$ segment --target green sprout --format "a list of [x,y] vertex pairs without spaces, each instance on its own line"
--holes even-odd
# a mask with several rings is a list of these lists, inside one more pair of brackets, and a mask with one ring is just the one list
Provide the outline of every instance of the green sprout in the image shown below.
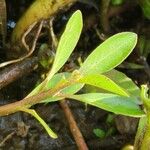
[[[149,99],[145,91],[142,86],[142,93],[140,97],[140,89],[135,85],[133,81],[124,74],[120,72],[115,70],[114,68],[121,64],[130,54],[135,47],[137,40],[137,35],[132,32],[123,32],[116,34],[112,36],[102,43],[95,49],[92,52],[86,59],[78,70],[74,70],[73,72],[65,72],[57,73],[63,66],[67,61],[75,48],[80,37],[82,31],[83,23],[82,15],[81,11],[77,10],[70,18],[67,24],[64,32],[60,38],[53,64],[45,80],[41,83],[25,98],[19,102],[14,103],[4,106],[0,107],[0,116],[5,115],[13,113],[19,111],[23,111],[28,113],[35,117],[41,124],[52,138],[56,138],[57,136],[49,127],[44,121],[43,119],[39,117],[35,110],[29,108],[38,103],[48,103],[64,99],[65,98],[73,99],[105,110],[117,114],[124,115],[134,117],[141,118],[141,121],[146,115],[149,119],[150,106]],[[75,94],[86,85],[94,86],[99,89],[97,92],[92,92],[80,94]],[[143,139],[144,140],[149,142],[150,140],[146,137],[150,133],[145,131],[145,135]],[[142,100],[144,104],[145,111],[139,106]],[[137,139],[142,136],[137,136],[136,140]]]

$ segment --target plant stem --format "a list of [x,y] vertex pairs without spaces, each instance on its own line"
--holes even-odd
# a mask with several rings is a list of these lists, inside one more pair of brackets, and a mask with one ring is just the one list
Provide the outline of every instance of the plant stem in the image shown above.
[[134,150],[139,150],[141,146],[143,139],[144,138],[147,127],[147,117],[146,116],[141,118],[140,118],[138,127],[135,138],[134,145]]
[[73,81],[69,81],[69,80],[65,82],[60,84],[54,88],[46,91],[44,91],[36,95],[22,99],[22,100],[9,104],[5,105],[0,107],[0,116],[3,116],[11,114],[21,110],[23,108],[28,108],[35,104],[36,104],[49,97],[50,96],[54,95],[55,94],[61,90],[62,89],[70,85],[74,84],[74,82]]
[[148,112],[147,115],[147,122],[145,132],[145,134],[142,141],[140,150],[149,150],[150,148],[150,112]]
[[150,100],[148,96],[148,87],[144,85],[142,85],[141,92],[141,98],[143,102],[143,105],[146,111],[146,116],[145,118],[141,118],[140,121],[137,133],[135,140],[134,149],[137,150],[150,150]]

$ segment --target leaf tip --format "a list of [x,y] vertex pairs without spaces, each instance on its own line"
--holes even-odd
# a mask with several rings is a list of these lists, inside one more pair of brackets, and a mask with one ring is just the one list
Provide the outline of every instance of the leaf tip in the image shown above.
[[138,35],[134,32],[122,32],[119,34],[125,34],[129,37],[127,38],[131,38],[135,40],[135,45],[136,45],[138,37]]

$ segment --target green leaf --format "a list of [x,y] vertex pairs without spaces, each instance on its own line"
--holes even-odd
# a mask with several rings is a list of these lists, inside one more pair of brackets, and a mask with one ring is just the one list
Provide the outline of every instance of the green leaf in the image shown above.
[[27,97],[32,96],[36,94],[47,87],[48,82],[50,81],[53,76],[65,63],[68,59],[75,47],[79,39],[83,25],[82,16],[81,12],[78,10],[72,15],[67,24],[65,30],[60,39],[57,49],[56,54],[53,65],[51,70],[48,74],[47,78],[32,91]]
[[123,0],[111,0],[111,4],[114,5],[120,5],[125,1]]
[[137,36],[135,33],[129,32],[121,32],[123,33],[119,33],[111,37],[98,46],[88,57],[83,64],[79,70],[82,74],[94,74],[103,73],[108,71],[112,69],[124,61],[131,52],[135,46],[137,42]]
[[[60,81],[61,83],[61,79],[62,80],[69,77],[70,75],[70,73],[64,72],[63,73],[59,73],[54,75],[51,80],[46,83],[45,84],[44,89],[47,90],[54,88]],[[27,97],[33,96],[34,95],[39,92],[40,92],[41,88],[44,83],[45,80],[37,86]]]
[[70,98],[75,99],[80,101],[97,107],[103,109],[107,111],[114,112],[112,113],[119,114],[134,117],[141,117],[146,115],[144,113],[137,104],[132,100],[134,98],[120,96],[118,95],[113,94],[99,93],[86,93],[88,94],[74,95],[68,96],[68,98]]
[[46,90],[54,88],[55,86],[61,82],[65,81],[63,80],[68,80],[66,79],[70,77],[70,73],[66,72],[62,72],[64,73],[58,73],[54,75],[50,81],[49,81],[45,87],[45,89],[48,89]]
[[41,102],[43,103],[47,103],[57,101],[65,98],[64,97],[66,95],[72,95],[78,92],[84,85],[85,84],[75,84],[70,86],[69,86],[65,88],[60,91],[62,95],[65,95],[63,97],[59,96],[55,95],[46,99]]
[[114,69],[106,73],[103,74],[112,80],[118,85],[124,89],[126,89],[126,90],[130,95],[131,96],[136,97],[140,97],[140,90],[136,84],[128,77],[123,73]]
[[54,74],[63,66],[68,59],[75,47],[78,41],[79,40],[83,25],[82,19],[82,15],[80,11],[78,10],[72,15],[67,24],[64,32],[60,39],[57,49],[55,59],[51,70],[47,78],[48,82]]
[[126,92],[127,91],[116,84],[116,83],[104,75],[96,74],[95,75],[91,74],[92,75],[87,75],[83,76],[80,80],[79,78],[79,83],[83,83],[87,84],[103,89],[108,91],[111,92],[121,95],[125,96],[129,96],[130,95]]
[[[55,87],[57,85],[63,83],[61,82],[65,82],[67,81],[70,76],[71,78],[71,73],[65,72],[63,73],[59,73],[53,76],[52,80],[49,81],[47,85],[46,89],[51,89]],[[61,89],[61,93],[66,94],[73,94],[77,92],[82,88],[84,84],[78,83],[76,84],[74,84],[64,88],[65,89]]]
[[93,132],[97,137],[102,139],[106,136],[106,132],[103,130],[99,128],[95,128],[97,129],[93,129]]
[[[45,88],[48,90],[48,89],[52,89],[52,88],[56,87],[56,85],[63,83],[61,82],[66,82],[66,81],[71,75],[71,73],[63,72],[65,73],[59,73],[54,75],[51,80],[50,80]],[[68,95],[74,94],[80,90],[83,86],[85,84],[78,83],[77,84],[71,85],[63,89],[61,89],[61,93],[65,95],[68,94],[66,95],[70,94]],[[44,102],[49,103],[47,102],[52,102],[57,101],[62,99],[63,98],[55,95],[53,96],[48,98],[42,101],[42,103]]]
[[55,138],[53,139],[57,138],[57,135],[53,132],[42,118],[37,114],[35,110],[31,109],[24,108],[20,108],[20,111],[23,111],[30,114],[36,118],[39,122],[45,129],[50,137]]

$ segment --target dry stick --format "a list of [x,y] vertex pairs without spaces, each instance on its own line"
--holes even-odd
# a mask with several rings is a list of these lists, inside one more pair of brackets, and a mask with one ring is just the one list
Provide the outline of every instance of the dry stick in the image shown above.
[[33,23],[29,28],[24,34],[22,38],[22,42],[25,47],[27,50],[28,52],[29,50],[28,54],[18,59],[13,60],[5,62],[0,64],[0,68],[4,67],[11,64],[19,62],[25,59],[26,58],[27,58],[34,52],[37,40],[41,31],[43,25],[43,21],[41,21],[41,22],[38,29],[37,33],[34,40],[33,39],[33,43],[32,46],[31,51],[25,41],[25,38],[27,35],[33,28],[37,23],[38,22]]
[[0,89],[1,89],[9,84],[13,82],[19,78],[30,73],[30,72],[34,70],[38,63],[38,58],[36,57],[32,57],[34,58],[27,58],[27,59],[20,62],[16,64],[9,66],[1,71],[0,72]]
[[[70,130],[74,138],[79,149],[80,150],[88,150],[88,148],[80,130],[78,127],[78,126],[71,111],[71,110],[68,105],[66,100],[61,100],[59,103],[65,114],[67,120],[69,124]],[[53,46],[56,48],[58,44],[58,42],[53,29],[53,18],[51,21],[50,19],[49,26],[52,39]]]
[[73,115],[68,105],[66,100],[61,100],[60,103],[59,103],[64,112],[66,117],[69,124],[70,130],[75,140],[79,150],[88,150],[88,148],[85,142],[81,132],[77,125],[77,124]]

